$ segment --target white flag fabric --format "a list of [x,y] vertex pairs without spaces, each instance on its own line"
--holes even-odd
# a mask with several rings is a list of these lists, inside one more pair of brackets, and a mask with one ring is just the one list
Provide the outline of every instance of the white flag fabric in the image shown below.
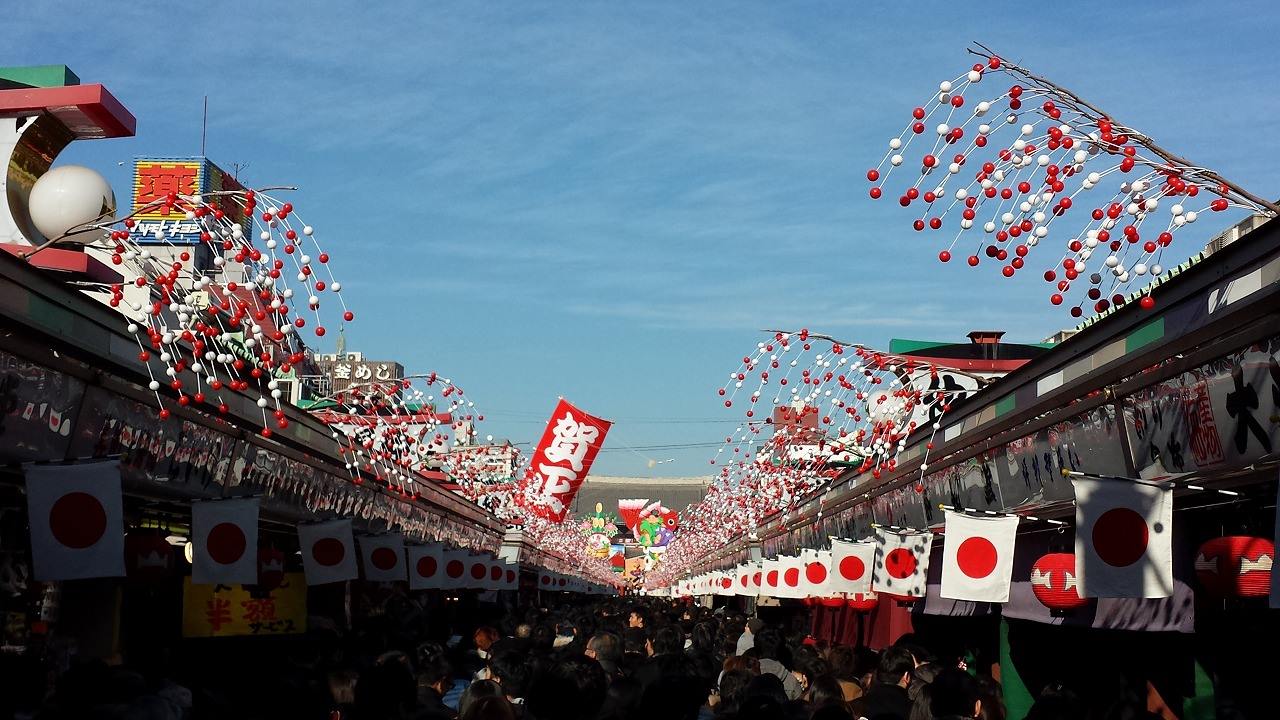
[[258,537],[259,500],[255,498],[246,498],[196,502],[192,504],[192,528],[190,540],[192,547],[192,568],[191,583],[196,584],[255,584],[259,580],[257,551]]
[[990,517],[975,517],[952,511],[946,511],[940,596],[944,598],[979,602],[1008,603],[1013,567],[1013,556],[1019,517],[1014,515]]
[[443,586],[443,575],[442,546],[436,542],[431,544],[411,546],[407,548],[407,563],[409,571],[409,586],[411,590],[415,590],[439,588]]
[[755,580],[755,575],[759,570],[759,566],[754,563],[744,563],[737,568],[734,590],[736,594],[744,596],[755,596],[759,594],[759,587]]
[[834,593],[831,589],[831,552],[826,550],[817,550],[807,549],[801,552],[801,560],[803,564],[801,575],[801,597],[826,597]]
[[298,526],[298,531],[305,578],[308,585],[318,585],[355,579],[359,576],[350,519],[323,522]]
[[871,593],[871,580],[875,559],[876,544],[872,542],[850,542],[832,539],[831,577],[829,587],[832,592],[857,593]]
[[903,597],[924,597],[926,593],[926,582],[932,542],[932,532],[899,532],[884,528],[877,528],[875,532],[876,542],[876,552],[872,575],[872,591]]
[[1077,509],[1075,547],[1077,575],[1082,597],[1162,598],[1172,596],[1173,590],[1171,540],[1173,499],[1171,489],[1120,480],[1082,480],[1074,480]]
[[799,556],[779,556],[781,574],[778,597],[791,598],[804,598],[804,593],[802,586],[802,580],[804,573],[804,563]]
[[716,572],[714,580],[714,594],[718,596],[730,596],[735,594],[734,586],[735,578],[731,572]]
[[762,560],[762,577],[760,594],[762,595],[778,597],[781,576],[780,564],[778,560],[770,559]]
[[364,570],[365,580],[383,582],[402,581],[407,579],[407,567],[403,537],[401,533],[390,533],[381,535],[360,537],[359,542]]
[[512,563],[499,559],[497,564],[502,570],[502,577],[497,589],[506,590],[516,590],[518,586],[520,568],[518,563]]
[[107,461],[72,465],[31,465],[25,471],[29,520],[31,536],[34,579],[43,581],[125,576],[125,569],[121,482],[117,461]]

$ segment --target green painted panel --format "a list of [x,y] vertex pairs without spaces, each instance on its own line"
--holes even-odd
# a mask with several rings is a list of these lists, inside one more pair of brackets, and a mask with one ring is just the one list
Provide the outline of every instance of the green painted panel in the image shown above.
[[6,85],[32,87],[59,87],[77,85],[81,84],[78,76],[65,65],[44,65],[38,66],[0,67],[0,87]]
[[1126,338],[1125,353],[1130,353],[1164,337],[1165,329],[1164,317],[1161,317],[1137,329]]
[[996,402],[995,407],[995,412],[997,417],[1001,416],[1015,409],[1016,405],[1016,399],[1014,394],[1009,394]]
[[923,341],[917,340],[895,339],[891,339],[889,345],[889,352],[896,354],[905,354],[924,350],[937,347],[952,345],[957,343],[951,342]]
[[1006,709],[1006,717],[1010,720],[1022,720],[1029,711],[1034,702],[1030,692],[1021,678],[1013,662],[1008,638],[1009,630],[1008,620],[1001,619],[1000,624],[999,650],[1000,678]]

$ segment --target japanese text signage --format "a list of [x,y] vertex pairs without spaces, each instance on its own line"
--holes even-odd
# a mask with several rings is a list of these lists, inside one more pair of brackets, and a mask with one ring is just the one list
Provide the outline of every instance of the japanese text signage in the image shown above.
[[339,357],[332,360],[324,360],[319,363],[321,371],[329,377],[332,392],[340,392],[352,385],[380,382],[397,381],[404,377],[404,368],[401,364],[391,361],[354,359],[350,357]]
[[576,493],[585,479],[612,423],[585,413],[561,399],[532,457],[525,479],[524,500],[533,512],[553,522],[562,522]]
[[[186,218],[185,213],[176,209],[169,210],[155,204],[164,201],[170,194],[183,195],[208,194],[243,189],[237,180],[203,157],[183,158],[137,158],[134,165],[133,206],[139,242],[158,244],[197,244],[200,240],[201,226],[197,220]],[[228,197],[210,194],[206,201],[217,206],[232,219],[244,223],[243,210]],[[162,231],[162,238],[156,238],[156,231]]]
[[241,585],[193,585],[189,576],[184,579],[183,607],[183,636],[188,638],[259,635],[298,634],[306,631],[306,583],[301,573],[285,573],[283,583],[277,588],[252,594]]

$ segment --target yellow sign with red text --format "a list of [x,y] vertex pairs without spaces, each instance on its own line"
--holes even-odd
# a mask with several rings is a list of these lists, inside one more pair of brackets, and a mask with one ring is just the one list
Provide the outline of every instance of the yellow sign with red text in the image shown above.
[[302,573],[285,573],[281,587],[251,595],[242,585],[193,585],[189,576],[184,579],[183,606],[183,638],[292,634],[301,633],[306,630],[306,584]]

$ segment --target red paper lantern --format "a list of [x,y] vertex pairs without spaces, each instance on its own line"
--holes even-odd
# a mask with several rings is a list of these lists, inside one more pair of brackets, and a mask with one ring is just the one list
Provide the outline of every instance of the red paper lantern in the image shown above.
[[173,571],[175,562],[173,547],[168,543],[163,535],[153,531],[143,530],[137,530],[127,533],[125,540],[126,570],[128,578],[149,581],[159,580],[167,576]]
[[834,596],[832,597],[824,597],[819,600],[822,607],[829,608],[840,608],[846,606],[846,598],[842,596]]
[[869,612],[877,607],[879,603],[878,595],[872,591],[867,593],[851,593],[847,595],[845,602],[846,606],[852,609],[856,612]]
[[273,548],[261,548],[258,552],[258,588],[269,591],[279,587],[282,583],[284,578],[284,552]]
[[1075,557],[1073,553],[1050,553],[1041,557],[1034,563],[1030,579],[1034,594],[1041,603],[1052,610],[1063,611],[1076,609],[1086,604],[1087,600],[1080,595],[1075,564]]
[[1266,597],[1269,593],[1275,549],[1273,542],[1265,538],[1248,536],[1225,536],[1209,540],[1200,546],[1195,559],[1195,571],[1200,584],[1209,592],[1218,596],[1251,597]]

